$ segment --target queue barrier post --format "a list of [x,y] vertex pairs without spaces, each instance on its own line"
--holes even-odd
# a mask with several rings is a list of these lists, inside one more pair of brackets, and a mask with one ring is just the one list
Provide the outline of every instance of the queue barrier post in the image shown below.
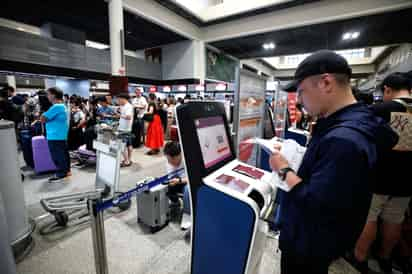
[[91,222],[92,237],[94,253],[96,273],[99,274],[109,274],[108,268],[108,264],[106,248],[105,236],[104,221],[103,210],[100,211],[96,209],[99,202],[100,204],[102,200],[99,196],[98,198],[92,198],[88,200],[88,206]]

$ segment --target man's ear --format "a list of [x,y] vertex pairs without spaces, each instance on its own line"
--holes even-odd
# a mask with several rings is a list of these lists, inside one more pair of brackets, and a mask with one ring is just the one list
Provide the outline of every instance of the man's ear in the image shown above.
[[331,93],[332,89],[332,82],[331,75],[327,74],[323,74],[325,75],[322,75],[318,83],[318,86],[321,91],[323,91],[327,93]]

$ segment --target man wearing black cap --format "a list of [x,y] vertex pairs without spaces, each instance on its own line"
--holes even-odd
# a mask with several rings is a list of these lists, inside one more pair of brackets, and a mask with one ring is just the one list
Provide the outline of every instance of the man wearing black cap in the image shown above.
[[[390,256],[394,247],[400,239],[403,220],[412,195],[412,184],[407,180],[408,174],[412,160],[412,151],[405,150],[401,151],[395,148],[394,150],[390,149],[380,154],[378,165],[378,175],[373,188],[373,197],[367,223],[360,238],[356,246],[355,254],[357,261],[362,262],[361,267],[365,269],[364,273],[367,273],[367,263],[366,261],[369,249],[376,237],[378,216],[383,221],[381,226],[382,238],[381,248],[378,255],[378,260],[381,270],[385,273],[392,273],[392,264],[390,260]],[[412,98],[410,95],[410,81],[406,75],[402,73],[393,73],[385,78],[381,84],[381,88],[383,92],[383,103],[373,105],[371,108],[376,115],[384,119],[388,124],[391,123],[391,113],[405,113],[407,109],[412,110]]]
[[281,267],[282,274],[295,274],[306,273],[321,274],[328,273],[329,265],[348,251],[353,249],[366,221],[371,199],[371,180],[376,170],[377,152],[384,146],[393,147],[397,141],[397,136],[389,127],[362,104],[358,104],[352,94],[350,86],[351,69],[345,59],[331,51],[319,51],[305,59],[298,67],[295,73],[295,89],[298,94],[298,100],[310,115],[318,118],[317,123],[313,130],[312,137],[299,170],[292,170],[284,156],[275,152],[270,159],[271,168],[292,188],[289,192],[283,193],[281,203],[281,216],[282,224],[280,236],[280,248],[282,252]]

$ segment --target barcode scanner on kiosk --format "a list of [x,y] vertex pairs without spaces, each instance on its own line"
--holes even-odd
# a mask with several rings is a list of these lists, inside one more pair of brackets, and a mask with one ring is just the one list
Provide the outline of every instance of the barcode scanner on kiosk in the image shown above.
[[264,248],[266,234],[268,227],[263,218],[270,208],[274,198],[274,185],[271,181],[272,175],[268,172],[246,164],[237,160],[226,116],[224,105],[218,102],[192,102],[176,107],[176,115],[181,144],[188,178],[191,197],[192,226],[191,257],[191,274],[225,273],[242,274],[258,273],[258,269]]

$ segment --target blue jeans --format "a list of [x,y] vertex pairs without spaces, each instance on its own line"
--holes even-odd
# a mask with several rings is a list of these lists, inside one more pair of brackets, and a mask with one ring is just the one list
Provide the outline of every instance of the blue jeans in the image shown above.
[[57,169],[56,172],[56,176],[60,178],[66,177],[68,172],[70,171],[70,157],[68,148],[67,141],[63,140],[48,140],[48,144],[50,152],[52,159],[55,164]]

